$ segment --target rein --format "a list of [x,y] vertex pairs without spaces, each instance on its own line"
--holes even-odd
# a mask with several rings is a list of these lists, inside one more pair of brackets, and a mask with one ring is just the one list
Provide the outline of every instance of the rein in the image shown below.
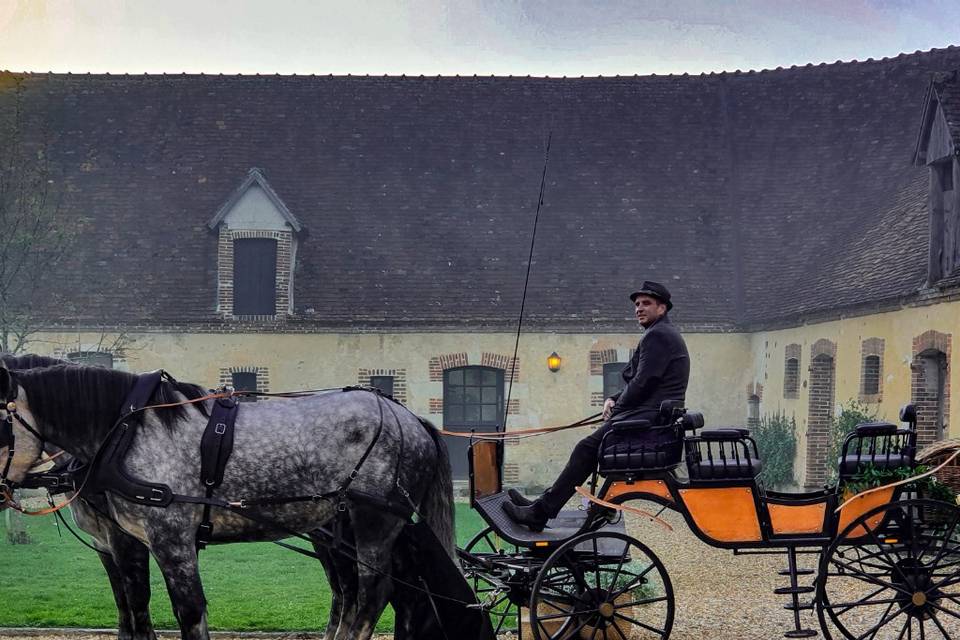
[[[22,508],[13,498],[13,491],[20,483],[7,482],[7,475],[14,452],[13,443],[11,442],[7,463],[0,477],[0,505],[5,504],[24,515],[41,516],[59,512],[76,500],[86,486],[91,477],[94,466],[92,462],[87,468],[80,486],[75,488],[74,494],[63,503],[36,511],[28,511]],[[104,448],[123,421],[131,416],[149,409],[169,408],[189,405],[216,399],[230,397],[237,392],[216,392],[192,399],[171,403],[164,403],[136,408],[121,415],[116,421],[100,444],[92,460],[97,460]],[[42,446],[45,440],[40,433],[17,413],[15,402],[9,401],[6,408],[8,413],[6,421],[10,422],[14,418],[26,429],[40,441],[42,454]],[[62,454],[62,452],[50,458],[50,460]],[[31,468],[38,466],[34,464]]]

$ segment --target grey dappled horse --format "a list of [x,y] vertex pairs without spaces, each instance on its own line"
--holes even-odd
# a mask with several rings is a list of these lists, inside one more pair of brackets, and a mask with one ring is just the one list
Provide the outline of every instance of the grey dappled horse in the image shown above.
[[[394,500],[398,480],[452,557],[453,553],[452,507],[449,468],[443,448],[415,416],[401,408],[383,407],[389,401],[367,392],[337,392],[313,397],[244,405],[238,417],[234,449],[218,494],[228,499],[316,495],[335,490],[353,469],[374,436],[378,423],[383,419],[383,431],[351,487],[384,500]],[[97,508],[82,526],[110,549],[106,564],[119,606],[124,599],[132,612],[129,637],[149,638],[153,635],[146,612],[149,589],[145,580],[147,548],[161,567],[184,638],[207,638],[205,603],[197,567],[195,533],[203,510],[199,505],[176,502],[165,508],[137,505],[109,492],[102,497],[102,515]],[[16,393],[19,414],[49,442],[59,446],[83,462],[89,462],[119,416],[116,410],[136,379],[132,374],[76,365],[59,366],[15,372],[0,371],[0,393],[9,398]],[[383,509],[363,502],[348,502],[348,534],[355,547],[360,563],[327,558],[328,570],[337,573],[330,582],[342,584],[338,624],[327,632],[334,639],[368,638],[394,587],[388,575],[402,553],[394,554],[394,545],[405,521]],[[199,440],[208,419],[196,406],[146,411],[124,463],[127,473],[142,480],[167,484],[180,495],[203,496],[199,475]],[[336,513],[332,502],[322,500],[250,509],[258,523],[228,511],[213,509],[214,543],[285,538],[289,530],[310,531],[328,523]],[[8,477],[18,482],[39,457],[41,442],[15,421],[16,454]],[[199,387],[164,381],[154,402],[198,396],[203,391]],[[107,561],[124,565],[129,557],[133,562],[113,572]],[[5,462],[6,450],[0,450],[0,469]]]
[[[156,636],[153,626],[149,608],[151,589],[149,578],[149,550],[144,544],[119,528],[109,515],[105,495],[87,490],[81,498],[71,503],[71,511],[78,526],[89,535],[107,574],[118,612],[118,640],[155,640]],[[333,553],[321,543],[314,543],[314,549],[326,573],[332,594],[330,614],[324,640],[332,640],[341,622],[348,629],[352,622],[348,617],[352,609],[343,605],[344,600],[352,601],[356,596],[356,567],[350,559]],[[0,365],[13,370],[38,368],[59,365],[77,365],[75,362],[33,354],[18,356],[5,354],[0,357]],[[395,617],[399,631],[405,631],[409,635],[413,633],[413,612],[402,601],[393,603],[397,613]],[[186,385],[180,390],[190,397],[199,397],[199,388]],[[58,465],[65,465],[73,457],[59,449],[61,456]],[[344,536],[347,542],[353,539],[349,525],[344,527]],[[395,572],[402,567],[394,566]]]

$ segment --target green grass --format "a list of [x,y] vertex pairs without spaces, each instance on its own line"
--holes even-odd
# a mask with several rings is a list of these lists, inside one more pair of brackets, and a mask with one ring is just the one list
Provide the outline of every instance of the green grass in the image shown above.
[[[65,627],[112,628],[116,626],[116,611],[107,577],[96,554],[80,544],[66,529],[58,533],[53,516],[26,518],[26,526],[32,544],[14,545],[7,542],[5,518],[0,518],[0,601],[12,606],[0,606],[0,627]],[[324,627],[329,612],[330,592],[321,567],[317,561],[268,543],[249,543],[209,547],[200,554],[201,573],[208,602],[208,621],[213,630],[318,630]],[[151,611],[156,628],[177,628],[159,570],[154,564],[151,568],[152,601]],[[456,512],[458,540],[461,545],[484,526],[481,520],[467,505],[458,503]],[[381,618],[377,629],[384,631],[392,630],[393,614],[389,609]]]

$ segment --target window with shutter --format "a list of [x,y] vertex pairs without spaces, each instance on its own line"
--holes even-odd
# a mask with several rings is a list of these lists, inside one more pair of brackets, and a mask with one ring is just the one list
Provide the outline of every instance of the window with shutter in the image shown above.
[[379,390],[386,395],[393,396],[394,382],[394,376],[371,376],[370,381],[370,386]]
[[239,238],[234,240],[234,266],[233,283],[234,287],[233,310],[234,315],[276,315],[276,279],[277,241],[271,238]]
[[621,373],[628,363],[620,362],[606,363],[603,366],[603,397],[608,398],[621,391],[625,384]]
[[82,365],[99,366],[110,369],[113,368],[113,357],[111,353],[99,351],[78,351],[67,354],[67,359]]
[[[237,391],[257,391],[257,372],[234,372],[232,375],[232,387]],[[238,396],[237,399],[242,402],[253,402],[257,401],[257,396]]]

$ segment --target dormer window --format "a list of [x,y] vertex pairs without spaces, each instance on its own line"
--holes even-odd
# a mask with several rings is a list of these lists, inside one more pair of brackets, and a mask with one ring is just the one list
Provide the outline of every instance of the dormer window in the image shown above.
[[233,243],[233,316],[272,316],[276,314],[276,306],[277,240],[272,238],[234,238]]
[[954,187],[960,180],[960,165],[957,160],[960,149],[960,86],[960,72],[939,75],[933,79],[927,93],[922,124],[914,158],[915,166],[928,166],[930,174],[930,187],[928,199],[929,233],[928,285],[934,285],[944,278],[960,275],[960,191]]
[[267,181],[261,170],[252,168],[245,179],[208,223],[209,229],[215,229],[219,232],[217,313],[227,318],[250,321],[283,319],[293,312],[293,279],[298,234],[302,229],[299,223]]

